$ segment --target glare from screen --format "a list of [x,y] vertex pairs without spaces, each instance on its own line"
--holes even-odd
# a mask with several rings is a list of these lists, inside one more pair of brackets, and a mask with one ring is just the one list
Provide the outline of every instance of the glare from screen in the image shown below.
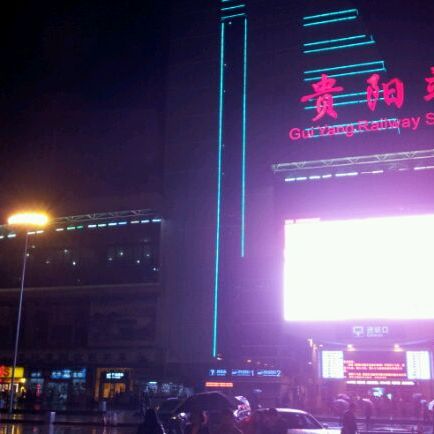
[[434,319],[431,301],[434,290],[433,256],[434,250],[434,215],[420,215],[327,221],[312,220],[306,221],[286,220],[285,225],[284,273],[284,318],[288,321],[333,321],[371,319],[397,320],[424,319]]

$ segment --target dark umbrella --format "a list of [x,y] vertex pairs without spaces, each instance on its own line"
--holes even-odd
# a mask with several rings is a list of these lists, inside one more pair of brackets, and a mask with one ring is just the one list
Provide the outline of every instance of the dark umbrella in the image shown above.
[[349,405],[350,405],[348,401],[341,398],[340,398],[333,401],[333,407],[337,413],[337,414],[341,416],[349,409]]
[[177,407],[174,411],[175,414],[182,413],[189,413],[193,411],[220,411],[226,409],[234,409],[238,407],[239,403],[236,399],[228,396],[220,392],[209,392],[199,393],[188,398]]

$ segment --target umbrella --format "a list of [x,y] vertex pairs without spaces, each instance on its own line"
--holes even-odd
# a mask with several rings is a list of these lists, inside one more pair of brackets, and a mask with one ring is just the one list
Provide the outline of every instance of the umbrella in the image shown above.
[[362,399],[361,400],[361,401],[365,406],[374,407],[374,406],[373,402],[369,399],[368,398],[364,398]]
[[343,393],[341,393],[337,395],[337,399],[343,399],[341,400],[351,401],[351,399],[348,394]]
[[209,392],[199,393],[188,398],[179,405],[174,411],[174,413],[189,413],[193,411],[220,411],[226,409],[233,409],[237,408],[240,402],[235,399],[217,391],[213,392]]
[[347,400],[343,399],[335,399],[337,400],[333,401],[333,407],[338,414],[341,415],[349,408],[349,403]]

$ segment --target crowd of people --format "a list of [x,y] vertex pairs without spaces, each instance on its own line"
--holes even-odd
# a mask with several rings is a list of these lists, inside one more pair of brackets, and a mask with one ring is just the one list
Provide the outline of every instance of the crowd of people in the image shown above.
[[272,408],[265,411],[261,410],[255,411],[247,418],[239,422],[236,421],[232,410],[226,409],[216,412],[209,412],[195,411],[191,413],[187,423],[183,426],[179,424],[169,427],[164,428],[160,422],[154,409],[148,409],[146,411],[143,423],[138,427],[138,434],[286,434],[287,430],[286,425],[283,420],[279,415],[276,409]]

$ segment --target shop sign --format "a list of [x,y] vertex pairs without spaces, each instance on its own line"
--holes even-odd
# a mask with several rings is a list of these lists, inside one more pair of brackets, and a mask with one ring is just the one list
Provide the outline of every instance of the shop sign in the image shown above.
[[[0,378],[3,379],[8,378],[12,378],[12,375],[13,367],[7,366],[2,366],[4,365],[0,366]],[[24,368],[22,367],[16,367],[15,370],[15,378],[23,378],[24,376]]]
[[84,368],[80,370],[62,369],[64,370],[53,370],[51,373],[51,378],[54,379],[85,379],[86,377],[86,369]]
[[205,387],[210,388],[233,388],[234,386],[235,385],[231,382],[218,382],[208,381],[205,383]]
[[121,380],[125,377],[125,373],[123,372],[106,372],[105,378],[108,380]]

